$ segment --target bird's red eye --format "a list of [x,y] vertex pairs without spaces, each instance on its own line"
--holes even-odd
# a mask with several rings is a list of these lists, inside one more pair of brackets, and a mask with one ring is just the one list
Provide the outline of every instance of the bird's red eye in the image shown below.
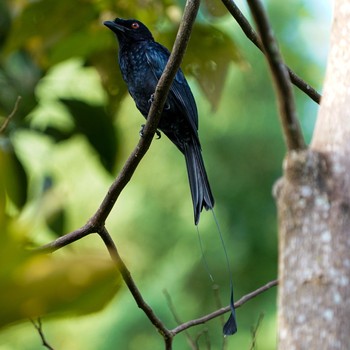
[[139,24],[136,22],[135,22],[131,24],[132,29],[138,29],[139,28]]

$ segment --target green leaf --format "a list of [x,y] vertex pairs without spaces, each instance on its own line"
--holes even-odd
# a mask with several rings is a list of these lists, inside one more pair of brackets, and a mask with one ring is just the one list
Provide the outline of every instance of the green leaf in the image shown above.
[[115,162],[117,151],[117,141],[115,129],[112,120],[106,112],[103,106],[92,106],[82,101],[70,99],[59,99],[67,107],[75,121],[77,131],[86,136],[89,142],[99,155],[101,162],[108,172],[112,172]]
[[[53,255],[34,255],[22,250],[17,246],[11,244],[0,248],[1,256],[7,259],[0,258],[2,269],[0,273],[0,327],[31,318],[39,317],[44,315],[54,316],[80,315],[95,312],[103,308],[113,297],[120,288],[121,280],[116,268],[112,261],[99,254],[86,254],[78,257],[74,256],[57,257]],[[6,246],[7,254],[2,251]]]
[[56,237],[62,236],[64,233],[65,224],[66,220],[66,213],[65,209],[61,207],[62,208],[59,208],[53,212],[52,212],[50,216],[46,218],[46,221],[49,228],[54,232]]

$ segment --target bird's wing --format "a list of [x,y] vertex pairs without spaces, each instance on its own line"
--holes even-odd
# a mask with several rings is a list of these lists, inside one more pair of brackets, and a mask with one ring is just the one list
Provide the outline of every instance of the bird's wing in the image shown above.
[[[171,94],[175,97],[174,99],[177,106],[183,114],[188,116],[188,119],[193,130],[195,135],[197,135],[198,125],[198,116],[196,104],[193,96],[189,86],[180,68],[175,76],[174,80],[169,92],[169,96]],[[146,47],[146,55],[147,61],[153,72],[157,80],[159,80],[168,61],[170,54],[168,50],[163,46],[155,42],[154,41],[153,45]]]

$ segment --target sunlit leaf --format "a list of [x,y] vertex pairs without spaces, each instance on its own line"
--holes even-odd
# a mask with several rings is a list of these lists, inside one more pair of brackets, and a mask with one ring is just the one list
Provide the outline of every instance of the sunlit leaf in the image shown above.
[[56,257],[52,255],[35,255],[22,251],[16,247],[12,246],[12,254],[6,254],[7,260],[2,262],[2,266],[7,266],[0,271],[0,328],[15,322],[45,315],[52,316],[82,315],[100,310],[111,300],[121,285],[120,278],[114,265],[108,258],[95,254],[76,256]]
[[69,110],[74,119],[76,125],[77,131],[86,136],[91,145],[99,155],[101,162],[108,171],[112,172],[115,162],[117,150],[117,140],[113,122],[102,106],[93,106],[81,101],[77,100],[61,99],[61,100]]

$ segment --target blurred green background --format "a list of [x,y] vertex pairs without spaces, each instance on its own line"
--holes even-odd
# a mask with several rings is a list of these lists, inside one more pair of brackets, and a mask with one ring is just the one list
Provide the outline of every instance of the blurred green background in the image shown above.
[[[0,226],[1,232],[0,311],[7,305],[11,309],[19,279],[18,270],[32,271],[33,261],[21,253],[25,246],[44,244],[83,225],[98,207],[110,185],[138,140],[140,126],[144,121],[127,92],[117,64],[117,45],[111,32],[102,25],[103,21],[117,17],[136,18],[148,25],[156,39],[171,49],[184,5],[184,0],[141,0],[137,1],[85,0],[0,0],[0,126],[11,112],[18,95],[23,96],[19,108],[0,138]],[[271,193],[273,184],[280,176],[285,151],[277,115],[275,99],[267,66],[262,55],[246,38],[219,0],[204,0],[182,67],[189,81],[198,105],[203,153],[210,181],[216,201],[215,212],[220,223],[232,265],[236,299],[277,277],[277,248],[276,209]],[[145,299],[170,329],[176,325],[163,291],[168,291],[181,321],[200,317],[229,302],[229,279],[223,251],[211,213],[203,213],[199,227],[208,264],[219,290],[217,297],[202,260],[197,234],[193,221],[192,207],[184,159],[175,147],[164,137],[155,141],[107,220],[107,226]],[[55,254],[59,261],[38,262],[40,272],[44,266],[52,266],[45,273],[55,277],[50,280],[41,279],[34,292],[43,299],[43,290],[71,289],[83,270],[96,269],[74,298],[85,300],[81,304],[73,300],[70,313],[64,301],[47,301],[47,310],[55,316],[43,317],[44,331],[50,344],[56,349],[163,349],[162,339],[136,305],[130,294],[107,263],[93,264],[109,256],[99,237],[91,235]],[[315,1],[292,0],[285,2],[270,0],[266,4],[286,62],[297,73],[317,89],[321,89],[325,66],[330,18],[329,5]],[[257,349],[274,349],[276,338],[276,289],[272,289],[237,310],[239,332],[225,340],[227,349],[252,349],[252,331],[263,314],[256,337]],[[0,349],[41,349],[39,336],[29,321],[9,323],[29,315],[17,310],[20,316],[9,319],[3,315],[0,324],[8,325],[0,331]],[[189,330],[189,336],[198,340],[200,348],[223,349],[222,319],[218,319]],[[318,106],[295,88],[298,110],[306,139],[310,139]],[[174,349],[190,349],[185,334],[175,337]],[[71,280],[62,278],[62,273],[79,263],[80,269]],[[243,12],[249,16],[245,2],[237,1]]]

